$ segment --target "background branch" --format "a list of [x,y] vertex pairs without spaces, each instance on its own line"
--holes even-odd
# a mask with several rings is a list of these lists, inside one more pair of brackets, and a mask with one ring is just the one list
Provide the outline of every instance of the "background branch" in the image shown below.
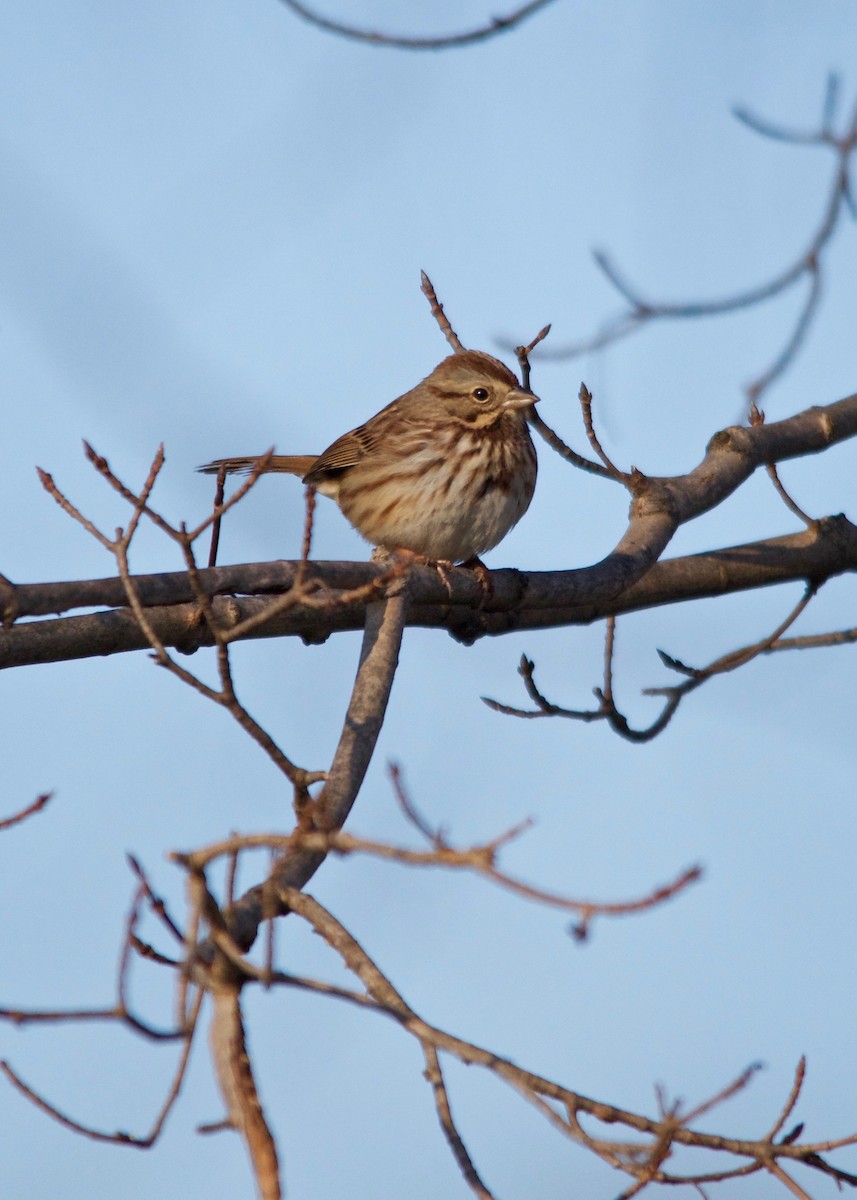
[[345,38],[378,46],[410,50],[439,50],[464,46],[483,41],[510,30],[548,5],[553,0],[531,0],[505,16],[493,18],[484,25],[461,33],[419,37],[411,37],[379,31],[372,31],[326,18],[299,0],[280,0],[284,5],[296,15],[318,28]]

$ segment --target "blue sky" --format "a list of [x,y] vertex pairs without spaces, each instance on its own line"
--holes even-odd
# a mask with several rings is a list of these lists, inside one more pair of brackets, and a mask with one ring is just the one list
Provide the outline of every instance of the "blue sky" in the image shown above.
[[[833,163],[823,151],[760,140],[730,115],[735,103],[801,129],[816,125],[828,72],[838,70],[853,105],[857,13],[851,3],[582,3],[560,0],[515,32],[462,52],[412,54],[345,43],[301,23],[275,0],[137,5],[35,1],[0,7],[0,359],[4,380],[0,571],[19,582],[110,574],[111,560],[41,492],[33,467],[39,464],[108,531],[127,516],[82,458],[85,436],[129,483],[141,482],[161,440],[168,459],[155,499],[170,518],[192,521],[207,510],[212,484],[193,469],[216,455],[319,450],[426,374],[447,350],[418,288],[426,268],[465,344],[495,352],[552,322],[555,348],[593,333],[620,305],[590,256],[600,246],[653,298],[714,298],[768,279],[804,250],[824,208]],[[509,870],[557,890],[604,899],[632,897],[701,861],[705,881],[660,912],[596,925],[589,945],[572,944],[562,918],[463,878],[353,861],[327,864],[310,889],[349,926],[423,1016],[598,1098],[651,1112],[655,1083],[695,1104],[760,1058],[768,1069],[708,1126],[752,1135],[774,1120],[800,1053],[809,1054],[808,1088],[797,1114],[817,1137],[854,1132],[855,970],[849,935],[854,907],[854,649],[775,657],[703,687],[655,744],[631,747],[599,727],[509,720],[483,708],[480,694],[520,704],[519,655],[535,658],[543,690],[571,708],[587,704],[601,673],[601,628],[513,636],[466,649],[435,632],[409,630],[385,731],[350,828],[358,834],[406,839],[383,766],[397,759],[422,810],[463,843],[488,838],[531,814],[537,825],[507,856]],[[3,673],[5,812],[52,788],[52,808],[3,839],[3,1004],[42,1007],[109,1003],[131,882],[123,853],[136,852],[179,912],[183,881],[164,855],[228,833],[284,828],[290,810],[280,777],[231,722],[139,655]],[[293,1198],[466,1195],[435,1122],[418,1052],[381,1023],[322,1001],[281,993],[248,997],[252,1046]],[[602,355],[535,365],[544,418],[584,449],[575,398],[581,377],[592,388],[603,441],[619,464],[666,475],[696,466],[712,433],[742,416],[742,388],[780,349],[800,304],[796,292],[743,315],[648,329]],[[192,1134],[221,1113],[202,1043],[162,1144],[148,1154],[84,1143],[5,1091],[0,1183],[14,1197],[107,1195],[200,1197],[252,1194],[238,1140]],[[174,1055],[112,1028],[0,1029],[1,1052],[32,1084],[84,1121],[143,1132],[160,1101]],[[619,1177],[557,1137],[494,1082],[451,1067],[452,1102],[485,1179],[502,1196],[551,1196],[612,1197]],[[323,767],[335,744],[360,641],[350,634],[317,648],[275,641],[235,647],[237,685],[249,709],[300,762]],[[629,617],[619,622],[617,688],[633,720],[645,722],[654,710],[639,689],[665,681],[656,648],[698,665],[775,627],[801,592],[797,587]],[[604,556],[620,537],[628,502],[612,485],[575,473],[544,450],[533,508],[487,562],[536,570],[586,565]],[[828,257],[822,312],[800,359],[763,402],[771,420],[852,393],[857,257],[852,223],[839,230]],[[267,479],[233,515],[222,537],[222,562],[296,556],[303,506],[294,480]],[[763,477],[677,535],[672,554],[792,532],[796,524]],[[853,511],[853,445],[787,466],[783,478],[813,515]],[[479,24],[488,8],[436,0],[431,5],[362,4],[365,24],[428,32]],[[330,503],[320,503],[314,544],[319,558],[366,558],[368,550]],[[853,625],[853,582],[833,581],[800,622],[805,633]],[[290,921],[279,943],[289,969],[337,977],[331,954]],[[134,973],[138,1004],[155,1019],[169,1020],[168,981],[143,966]],[[136,571],[177,570],[178,553],[147,529],[133,550]],[[772,1184],[753,1180],[739,1194],[768,1197]]]

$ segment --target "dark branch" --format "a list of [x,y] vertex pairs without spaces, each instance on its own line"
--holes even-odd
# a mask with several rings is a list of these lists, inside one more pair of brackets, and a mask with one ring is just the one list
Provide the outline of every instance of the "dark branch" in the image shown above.
[[488,39],[512,29],[549,4],[553,0],[531,0],[505,16],[492,18],[484,25],[461,33],[420,37],[412,37],[369,30],[326,18],[298,0],[280,0],[284,5],[296,15],[318,28],[349,39],[378,46],[412,50],[435,50],[465,46]]

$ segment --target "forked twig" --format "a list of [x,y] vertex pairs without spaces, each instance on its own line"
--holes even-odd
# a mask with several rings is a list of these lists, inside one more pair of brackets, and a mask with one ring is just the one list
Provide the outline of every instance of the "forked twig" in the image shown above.
[[148,1149],[157,1141],[168,1116],[178,1097],[185,1077],[193,1039],[193,1035],[201,1006],[203,994],[199,991],[194,1003],[188,1031],[184,1039],[184,1045],[174,1077],[161,1108],[149,1133],[143,1136],[136,1136],[123,1131],[107,1132],[77,1121],[46,1100],[25,1082],[6,1061],[0,1062],[0,1068],[15,1088],[38,1108],[65,1127],[92,1140],[109,1143],[127,1145],[142,1149]]
[[493,1193],[489,1191],[479,1175],[453,1119],[447,1090],[437,1050],[433,1045],[423,1042],[422,1047],[426,1065],[425,1077],[431,1087],[440,1126],[461,1173],[474,1195],[483,1200],[495,1200]]
[[[615,477],[608,468],[585,458],[570,448],[544,420],[536,409],[532,408],[528,414],[528,422],[557,454],[577,468],[606,477]],[[530,355],[537,345],[545,339],[551,330],[551,325],[547,323],[527,345],[519,345],[514,348],[522,376],[522,387],[530,390],[531,366],[529,359]],[[581,396],[585,390],[585,386],[581,383]]]
[[645,688],[642,695],[664,697],[664,705],[659,715],[649,726],[639,729],[633,727],[615,703],[613,685],[616,619],[611,616],[606,621],[603,686],[593,691],[600,704],[593,710],[572,710],[549,701],[536,685],[534,677],[535,663],[523,655],[518,667],[527,694],[536,707],[530,710],[507,705],[483,696],[482,701],[494,711],[525,719],[533,719],[556,716],[586,722],[605,720],[616,733],[633,742],[647,742],[660,734],[667,727],[683,699],[710,679],[737,669],[755,658],[776,648],[787,648],[781,643],[782,635],[801,615],[822,585],[822,580],[807,583],[802,598],[771,634],[755,643],[727,653],[702,668],[689,667],[678,659],[659,650],[658,654],[665,666],[685,676],[685,681],[681,685]]
[[[108,539],[61,493],[48,473],[39,471],[43,484],[61,507],[98,539],[114,556],[129,605],[137,623],[152,649],[156,662],[202,695],[226,708],[302,794],[310,784],[325,779],[325,772],[309,772],[293,763],[270,736],[251,716],[237,698],[229,664],[227,648],[229,632],[222,629],[214,614],[210,598],[201,584],[192,544],[245,494],[263,472],[273,450],[260,457],[244,483],[225,503],[216,504],[212,514],[193,530],[188,531],[183,524],[176,528],[149,505],[150,494],[164,461],[163,448],[159,448],[140,494],[133,493],[112,471],[106,459],[84,442],[86,456],[102,476],[133,508],[132,518],[125,530],[118,530],[115,539]],[[128,551],[140,518],[144,514],[180,547],[200,612],[215,642],[221,686],[219,692],[178,664],[159,637],[139,596],[130,573]],[[294,602],[289,592],[273,604],[287,607]],[[295,585],[301,594],[304,586],[301,576],[304,568],[299,567]],[[270,611],[255,618],[255,624],[270,619]],[[312,502],[308,499],[308,525],[312,515]],[[309,532],[305,529],[303,544],[308,547]]]
[[610,319],[591,337],[548,351],[549,356],[556,359],[567,359],[601,349],[624,338],[657,320],[692,319],[730,313],[761,304],[788,290],[805,278],[809,281],[807,296],[783,345],[772,364],[746,385],[745,391],[749,403],[754,403],[783,373],[793,361],[806,340],[807,333],[818,310],[823,281],[822,275],[823,259],[844,212],[857,213],[851,174],[853,157],[857,142],[857,104],[846,117],[843,133],[835,134],[834,127],[839,90],[836,78],[832,75],[827,83],[821,121],[817,130],[807,133],[785,129],[755,116],[743,109],[734,110],[735,116],[757,134],[793,145],[828,147],[835,154],[835,166],[824,210],[806,248],[775,277],[757,286],[721,299],[683,302],[670,302],[648,299],[624,277],[605,253],[599,251],[594,254],[596,264],[627,305],[627,309]]
[[623,482],[627,481],[629,477],[626,473],[619,470],[605,452],[595,431],[592,413],[592,395],[586,385],[582,383],[579,392],[579,401],[587,437],[610,478]]
[[[819,1156],[826,1151],[857,1143],[857,1135],[818,1144],[801,1145],[788,1139],[779,1142],[742,1140],[690,1129],[687,1122],[709,1112],[747,1086],[758,1068],[752,1065],[730,1084],[682,1118],[676,1106],[666,1109],[662,1103],[660,1118],[653,1119],[591,1099],[519,1067],[496,1054],[438,1029],[420,1017],[409,1005],[349,931],[313,898],[294,889],[285,896],[294,911],[319,933],[366,989],[364,994],[327,984],[279,974],[275,982],[339,998],[390,1017],[425,1046],[449,1053],[464,1064],[484,1067],[528,1100],[555,1127],[571,1139],[584,1142],[602,1158],[642,1182],[685,1183],[697,1187],[710,1180],[740,1177],[785,1161],[801,1162],[850,1183],[857,1180],[829,1165]],[[660,1166],[672,1146],[695,1147],[751,1160],[725,1172],[679,1176],[665,1173]],[[586,1133],[579,1121],[582,1114],[615,1127],[616,1123],[653,1139],[653,1145],[609,1142]],[[565,1121],[553,1105],[563,1105],[569,1117]]]

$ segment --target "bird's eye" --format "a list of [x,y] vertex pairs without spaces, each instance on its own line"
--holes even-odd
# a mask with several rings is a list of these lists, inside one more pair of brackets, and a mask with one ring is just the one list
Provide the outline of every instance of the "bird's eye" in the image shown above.
[[489,390],[483,387],[478,387],[473,390],[472,394],[474,399],[481,402],[488,400],[489,396]]

